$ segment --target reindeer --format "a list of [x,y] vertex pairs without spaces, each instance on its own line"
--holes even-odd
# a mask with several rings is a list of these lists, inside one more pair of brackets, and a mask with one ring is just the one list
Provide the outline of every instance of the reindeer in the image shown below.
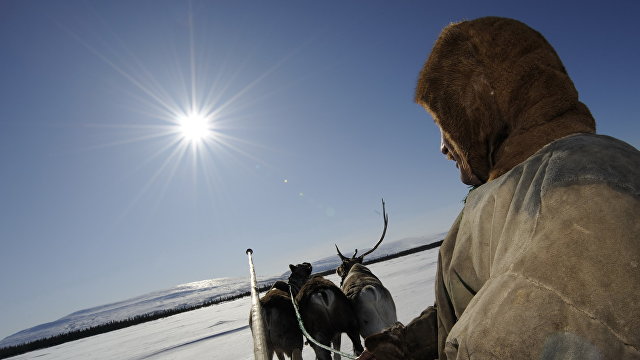
[[397,322],[396,308],[392,296],[382,283],[363,263],[364,257],[375,251],[385,237],[388,223],[388,216],[385,210],[385,204],[382,200],[384,227],[381,238],[372,249],[357,257],[357,248],[351,258],[344,256],[336,244],[336,249],[342,263],[337,269],[337,273],[341,278],[341,289],[353,305],[359,323],[360,335],[364,338],[379,332]]
[[[287,283],[283,281],[277,281],[260,300],[263,312],[263,318],[265,323],[267,352],[269,359],[273,359],[274,351],[279,360],[285,360],[285,354],[290,358],[294,360],[302,360],[302,354],[303,342],[302,333],[298,326],[296,316],[292,305]],[[250,315],[249,320],[250,327],[252,324],[252,319]]]
[[[331,342],[334,349],[339,350],[341,343],[341,333],[346,332],[352,343],[356,355],[360,354],[363,350],[358,330],[358,322],[349,301],[339,288],[332,282],[320,276],[311,277],[312,265],[306,262],[298,265],[289,265],[291,272],[289,283],[299,307],[300,314],[307,332],[316,340],[327,347]],[[330,352],[310,342],[318,360],[331,360]],[[338,360],[342,357],[338,354],[334,354],[334,360]]]

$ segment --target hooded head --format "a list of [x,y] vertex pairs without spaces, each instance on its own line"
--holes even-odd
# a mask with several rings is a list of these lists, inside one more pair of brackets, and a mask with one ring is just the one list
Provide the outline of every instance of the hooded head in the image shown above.
[[471,185],[480,185],[498,177],[525,160],[546,144],[570,134],[595,132],[595,122],[587,107],[579,101],[577,92],[557,54],[541,34],[519,21],[496,17],[486,17],[449,25],[441,33],[419,75],[415,100],[431,114],[442,133],[442,152],[455,162],[460,169],[462,182]]

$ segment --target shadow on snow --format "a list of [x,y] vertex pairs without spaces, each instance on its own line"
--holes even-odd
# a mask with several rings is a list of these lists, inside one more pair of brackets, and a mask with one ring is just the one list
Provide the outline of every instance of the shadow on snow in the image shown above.
[[195,344],[200,342],[209,340],[241,331],[249,328],[249,325],[245,325],[237,328],[225,331],[211,335],[198,339],[181,344],[169,347],[145,356],[138,358],[140,360],[146,359],[168,352],[187,346]]

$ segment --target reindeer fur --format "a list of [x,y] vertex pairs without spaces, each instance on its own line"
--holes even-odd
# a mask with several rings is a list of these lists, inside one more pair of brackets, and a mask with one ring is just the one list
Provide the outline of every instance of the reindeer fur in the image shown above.
[[[287,284],[282,281],[278,281],[272,287],[260,300],[262,308],[266,331],[268,359],[273,359],[274,351],[279,360],[285,360],[285,355],[294,360],[302,360],[301,354],[303,346],[303,340],[302,333],[298,326],[297,321],[288,290]],[[249,320],[251,326],[252,319],[250,315]]]
[[367,267],[363,265],[364,257],[374,252],[385,238],[388,225],[388,215],[385,209],[385,203],[382,199],[384,226],[381,237],[372,249],[358,256],[356,250],[351,258],[344,256],[336,244],[336,250],[342,262],[336,271],[341,278],[341,289],[350,301],[354,309],[358,322],[360,335],[365,338],[373,334],[380,332],[386,328],[392,326],[397,320],[395,304],[389,291],[384,287],[382,283]]
[[[309,277],[311,272],[311,264],[305,263],[294,266],[290,265],[292,273],[289,282],[295,290],[299,289],[295,295],[304,325],[308,333],[317,341],[327,346],[332,343],[334,349],[339,350],[341,343],[341,334],[346,332],[352,343],[357,356],[364,350],[358,332],[358,322],[350,302],[338,287],[330,281],[320,276]],[[331,356],[329,351],[321,348],[310,342],[318,360],[330,360]],[[340,360],[339,354],[334,354],[334,360]]]
[[345,272],[344,262],[338,269],[338,274],[343,278],[341,286],[343,292],[351,302],[356,314],[359,323],[360,335],[364,338],[379,332],[391,326],[397,321],[396,308],[392,297],[389,291],[385,288],[380,280],[365,266],[359,263],[351,264]]

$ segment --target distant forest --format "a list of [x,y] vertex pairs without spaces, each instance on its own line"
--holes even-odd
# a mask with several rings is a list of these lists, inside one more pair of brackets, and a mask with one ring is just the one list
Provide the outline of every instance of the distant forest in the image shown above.
[[[162,310],[136,316],[123,320],[117,321],[113,321],[83,329],[73,331],[49,337],[18,345],[0,348],[0,359],[15,356],[36,350],[54,346],[73,341],[147,322],[221,303],[234,300],[251,295],[250,290],[238,294],[216,297],[198,305],[178,307],[173,309]],[[437,242],[421,246],[389,255],[371,259],[365,262],[366,265],[384,261],[435,248],[441,245],[442,241]],[[328,270],[314,274],[324,276],[333,274],[336,270]],[[268,290],[273,284],[268,284],[259,288],[260,292]]]

